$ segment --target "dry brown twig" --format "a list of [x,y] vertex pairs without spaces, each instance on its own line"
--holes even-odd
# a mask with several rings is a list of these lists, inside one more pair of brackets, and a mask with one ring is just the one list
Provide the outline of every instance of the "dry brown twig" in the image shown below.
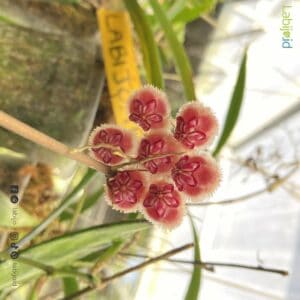
[[63,300],[67,300],[76,299],[79,297],[95,290],[100,290],[104,288],[107,284],[114,280],[119,278],[132,272],[137,271],[151,264],[155,263],[159,261],[167,258],[178,253],[193,247],[193,243],[189,243],[177,248],[175,248],[161,255],[151,258],[150,258],[143,262],[139,264],[124,270],[115,274],[111,276],[101,278],[101,282],[99,286],[88,286],[85,288],[77,292],[72,295],[63,298]]

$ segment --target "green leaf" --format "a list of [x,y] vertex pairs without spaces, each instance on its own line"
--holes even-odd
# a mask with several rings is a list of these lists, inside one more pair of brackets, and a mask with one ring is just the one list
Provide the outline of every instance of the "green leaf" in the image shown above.
[[[103,194],[104,192],[104,187],[101,187],[92,194],[86,197],[84,201],[83,208],[82,206],[81,212],[83,212],[92,207],[99,199]],[[60,219],[62,221],[63,221],[71,219],[73,217],[73,213],[69,212],[70,211],[65,211],[61,214]],[[70,206],[70,210],[76,211],[75,210],[76,205],[74,204]]]
[[11,228],[16,227],[16,229],[19,227],[32,227],[38,224],[39,220],[36,218],[27,213],[19,204],[12,204],[10,201],[9,197],[7,195],[0,191],[0,226],[2,227],[6,227]]
[[17,25],[17,22],[16,22],[8,17],[6,16],[0,15],[0,22],[7,23],[5,24],[11,25],[15,25],[13,26]]
[[192,1],[190,0],[189,3],[185,3],[188,1],[184,1],[184,6],[179,9],[171,11],[170,16],[170,20],[175,23],[179,22],[188,23],[198,18],[203,14],[207,13],[212,10],[213,10],[216,5],[217,1],[216,0],[212,0]]
[[80,2],[80,0],[53,0],[55,1],[51,0],[46,0],[46,2],[51,2],[49,3],[53,2],[57,2],[61,4],[69,4],[73,5],[81,3]]
[[99,253],[95,262],[93,268],[96,268],[98,270],[109,260],[117,254],[124,246],[124,240],[120,240],[112,243],[112,245],[104,250],[103,252]]
[[227,141],[231,134],[237,122],[241,107],[244,96],[246,77],[247,55],[247,50],[246,50],[243,57],[238,76],[233,93],[230,104],[227,114],[223,130],[221,136],[215,149],[213,155],[217,156],[220,151]]
[[96,174],[98,172],[94,171],[96,170],[88,169],[85,174],[77,185],[66,197],[59,206],[50,213],[46,219],[45,219],[30,232],[27,234],[17,243],[19,247],[21,247],[26,244],[30,242],[33,239],[58,217],[59,217],[62,212],[73,203],[75,197],[89,182]]
[[[197,300],[200,289],[201,279],[201,267],[197,265],[194,265],[194,267],[191,279],[185,298],[185,300]],[[192,229],[193,233],[194,243],[194,260],[197,261],[201,261],[200,249],[199,245],[199,241],[195,226],[194,224],[191,216],[189,216]]]
[[[118,239],[125,238],[136,232],[149,228],[150,224],[144,221],[128,221],[119,223],[107,224],[93,227],[81,230],[73,233],[69,233],[37,245],[20,252],[20,256],[26,258],[40,262],[46,263],[47,265],[59,268],[69,265],[73,262],[80,259],[88,254],[96,251],[103,247],[107,247],[107,245]],[[43,274],[43,271],[28,265],[18,262],[18,259],[14,260],[11,259],[0,263],[0,290],[11,286],[11,275],[13,264],[17,264],[18,274],[17,278],[19,285]]]
[[70,295],[78,291],[79,289],[78,282],[77,284],[77,279],[74,277],[65,277],[61,280],[63,280],[64,294],[65,297]]
[[36,280],[33,284],[29,289],[27,293],[28,293],[26,299],[27,300],[38,300],[39,292],[37,289],[37,287],[39,284],[41,277],[37,279]]
[[134,25],[136,31],[138,35],[143,55],[143,60],[146,71],[147,81],[157,87],[163,89],[164,87],[163,75],[161,62],[157,45],[154,39],[154,36],[151,27],[148,22],[148,20],[144,12],[139,5],[136,0],[123,0],[126,6]]
[[151,5],[155,15],[159,21],[161,26],[164,31],[165,35],[173,55],[177,71],[181,78],[187,100],[191,101],[196,99],[194,84],[193,83],[192,71],[190,63],[183,46],[178,40],[176,35],[169,20],[166,15],[166,14],[160,5],[156,0],[149,0],[150,4]]

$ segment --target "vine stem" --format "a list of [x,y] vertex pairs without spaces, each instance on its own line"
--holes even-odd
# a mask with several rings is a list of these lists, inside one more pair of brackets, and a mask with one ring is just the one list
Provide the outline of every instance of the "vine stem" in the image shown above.
[[208,202],[190,203],[188,203],[188,206],[201,206],[218,205],[223,205],[232,204],[240,202],[247,200],[249,200],[264,193],[268,191],[267,187],[262,189],[258,190],[251,193],[234,198],[218,201]]
[[220,201],[206,202],[192,203],[188,203],[188,206],[200,206],[219,205],[223,205],[232,204],[240,202],[247,200],[249,200],[267,192],[272,192],[276,189],[283,185],[298,169],[298,165],[294,168],[284,176],[281,177],[277,179],[268,185],[264,188],[245,195],[236,198],[228,199]]
[[76,153],[70,148],[64,144],[24,123],[8,114],[3,111],[0,111],[0,126],[21,136],[26,139],[31,141],[52,151],[77,161],[87,166],[105,174],[109,173],[108,172],[108,168],[104,165],[100,163],[86,155],[82,153]]
[[129,161],[112,167],[112,170],[117,170],[127,166],[139,164],[143,164],[149,161],[156,159],[164,158],[170,156],[177,155],[181,155],[185,153],[183,152],[175,152],[171,153],[167,153],[150,155],[149,157],[140,160],[136,159],[132,159]]
[[89,286],[75,293],[64,298],[63,299],[63,300],[67,300],[76,299],[81,296],[93,291],[97,289],[100,289],[104,287],[110,282],[116,279],[135,271],[137,271],[149,265],[157,262],[161,260],[166,259],[169,257],[174,255],[180,252],[188,249],[194,246],[194,244],[193,243],[189,243],[177,248],[175,248],[161,255],[151,258],[150,258],[143,262],[139,264],[124,270],[115,274],[111,276],[106,277],[102,277],[100,280],[101,284],[97,287],[93,287]]
[[[212,267],[226,267],[239,268],[265,272],[274,273],[284,276],[288,276],[288,271],[274,268],[265,268],[261,266],[255,266],[247,265],[232,263],[214,262],[212,261],[199,261],[197,260],[193,261],[178,259],[166,259],[166,261],[170,262],[195,265],[203,267],[209,270],[210,271],[214,271]],[[145,255],[129,253],[123,252],[118,253],[121,255],[134,257],[141,258],[150,258],[149,256]]]

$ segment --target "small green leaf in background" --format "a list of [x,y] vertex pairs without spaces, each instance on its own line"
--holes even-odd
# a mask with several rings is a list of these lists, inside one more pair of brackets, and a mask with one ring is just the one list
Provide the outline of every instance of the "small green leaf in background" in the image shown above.
[[[194,267],[191,279],[185,298],[185,300],[197,300],[200,288],[201,280],[201,274],[202,274],[201,270],[201,266],[199,266],[195,264]],[[192,229],[193,233],[194,243],[194,260],[197,261],[201,261],[200,249],[198,236],[196,230],[196,229],[191,216],[189,216]]]
[[[38,300],[39,298],[39,294],[46,280],[46,277],[42,276],[38,278],[29,289],[27,292],[26,300]],[[15,295],[13,296],[17,297],[19,296]],[[21,294],[23,295],[22,291]],[[25,286],[22,287],[25,288]]]
[[168,43],[173,55],[177,71],[181,78],[187,100],[190,101],[195,100],[196,96],[193,82],[192,69],[184,48],[182,44],[178,40],[171,23],[168,19],[165,12],[157,1],[158,0],[148,0],[153,10],[154,14],[158,20],[163,30]]
[[[12,204],[10,201],[9,197],[2,192],[0,190],[0,226],[2,227],[6,227],[11,228],[16,227],[16,229],[19,227],[32,227],[38,224],[39,220],[36,218],[32,216],[23,209],[21,208],[19,204]],[[13,223],[13,219],[15,219],[15,223]],[[12,216],[15,215],[15,217]]]
[[[37,245],[20,252],[20,257],[29,258],[34,261],[41,262],[53,267],[59,268],[67,266],[85,256],[91,253],[106,247],[118,239],[123,239],[136,232],[149,228],[150,224],[144,221],[125,221],[127,222],[122,222],[97,226],[77,231],[78,232],[69,233]],[[32,266],[18,262],[18,258],[15,261],[10,259],[0,263],[0,290],[11,287],[11,272],[13,263],[18,263],[18,282],[20,284],[44,274],[41,269],[33,268]]]
[[144,65],[146,72],[147,81],[157,87],[163,90],[164,86],[163,75],[161,62],[157,45],[154,39],[153,33],[148,21],[144,12],[139,5],[136,0],[123,0],[126,6],[134,25],[136,31],[138,35],[143,55]]
[[[82,206],[81,212],[83,212],[90,208],[103,196],[104,192],[104,187],[101,187],[92,194],[86,197],[84,201],[83,208]],[[71,219],[73,217],[73,213],[72,213],[68,211],[65,211],[61,214],[60,219],[62,221],[63,221]],[[72,204],[69,209],[75,211],[76,204]]]
[[6,24],[15,26],[18,25],[17,22],[16,22],[10,18],[9,17],[0,15],[0,22],[6,23]]
[[213,155],[217,156],[220,151],[227,141],[235,126],[238,119],[244,96],[246,77],[247,55],[247,51],[245,51],[239,71],[238,77],[235,86],[226,118],[223,130],[221,136],[215,149]]
[[64,278],[63,279],[64,295],[65,297],[70,295],[73,294],[79,290],[79,285],[78,287],[77,279],[74,277],[66,277]]
[[93,274],[94,272],[96,273],[102,268],[104,264],[118,253],[124,245],[124,241],[120,240],[118,241],[114,241],[111,246],[107,248],[98,255],[93,267],[92,270]]
[[81,3],[80,2],[80,0],[54,0],[56,1],[51,0],[47,0],[45,1],[52,2],[57,2],[61,4],[69,4],[73,5]]
[[217,0],[190,0],[186,1],[181,1],[181,6],[179,6],[180,2],[179,0],[177,8],[175,3],[173,10],[170,10],[170,12],[169,16],[171,21],[175,23],[179,22],[188,23],[198,18],[202,15],[209,12],[214,9],[217,3]]

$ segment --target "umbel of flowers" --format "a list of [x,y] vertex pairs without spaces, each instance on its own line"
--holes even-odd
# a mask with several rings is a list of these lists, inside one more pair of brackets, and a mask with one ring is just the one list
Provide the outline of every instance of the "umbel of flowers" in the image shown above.
[[139,138],[132,132],[116,125],[105,124],[94,129],[89,138],[89,154],[95,159],[110,167],[110,171],[106,180],[106,200],[113,208],[126,213],[138,211],[142,212],[148,220],[156,224],[160,224],[167,228],[172,228],[181,223],[185,210],[185,205],[187,201],[197,202],[211,195],[219,184],[220,178],[220,172],[217,164],[213,157],[206,151],[207,146],[211,143],[217,132],[218,126],[216,118],[209,108],[196,101],[183,105],[176,116],[176,120],[171,118],[169,103],[165,94],[158,89],[148,85],[134,92],[128,103],[128,116],[131,121],[137,123],[145,132],[143,137]]

